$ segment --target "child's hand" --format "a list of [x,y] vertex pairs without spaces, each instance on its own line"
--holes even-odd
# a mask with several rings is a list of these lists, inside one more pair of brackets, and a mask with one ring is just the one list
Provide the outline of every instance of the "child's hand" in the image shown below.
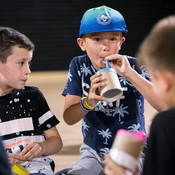
[[22,160],[27,161],[33,160],[32,159],[37,157],[41,157],[42,153],[42,148],[40,143],[36,142],[31,142],[33,143],[28,144],[23,150],[20,154],[20,155],[22,158]]
[[117,164],[112,160],[108,154],[106,155],[105,156],[105,160],[106,164],[104,169],[104,173],[107,175],[126,175],[125,170],[124,168]]
[[136,170],[133,174],[130,170],[128,170],[125,168],[114,162],[109,155],[110,154],[106,154],[105,157],[105,161],[106,165],[105,163],[104,173],[107,175],[125,175],[130,174],[134,175],[138,174],[139,167],[138,166]]
[[100,100],[104,100],[104,97],[101,97],[98,93],[98,88],[105,85],[106,84],[102,81],[104,80],[103,76],[99,73],[94,75],[90,78],[91,84],[91,86],[89,90],[88,99],[87,101],[88,105],[93,106],[95,106]]
[[8,153],[7,152],[8,159],[11,166],[11,167],[17,163],[19,163],[21,160],[21,156],[16,154]]
[[109,63],[110,67],[115,69],[118,75],[119,75],[127,79],[127,76],[129,76],[129,70],[131,70],[132,69],[128,60],[126,56],[123,56],[118,54],[115,54],[111,55],[105,58],[105,59],[109,61]]

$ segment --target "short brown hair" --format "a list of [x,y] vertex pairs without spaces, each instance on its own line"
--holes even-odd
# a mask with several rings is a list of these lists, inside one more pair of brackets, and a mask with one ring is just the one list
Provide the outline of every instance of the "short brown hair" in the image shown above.
[[145,64],[152,69],[165,69],[170,71],[175,74],[175,15],[171,15],[157,22],[153,28],[150,33],[144,40],[140,46],[138,51],[137,56],[143,64]]
[[12,52],[12,47],[17,45],[18,46],[21,48],[24,48],[30,51],[31,50],[33,50],[34,52],[35,47],[31,40],[28,37],[16,30],[8,27],[0,27],[0,62],[5,63],[7,58]]

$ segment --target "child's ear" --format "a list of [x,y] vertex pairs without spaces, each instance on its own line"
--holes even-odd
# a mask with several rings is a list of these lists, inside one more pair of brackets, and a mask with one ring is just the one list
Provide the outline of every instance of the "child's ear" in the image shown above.
[[154,71],[156,72],[154,73],[156,78],[159,79],[160,83],[160,87],[158,87],[163,89],[161,90],[168,91],[172,88],[172,81],[173,83],[172,74],[169,72],[165,71],[161,71],[160,69],[160,71],[156,70],[158,71]]
[[85,40],[82,38],[77,38],[77,42],[82,51],[86,51],[85,46]]
[[120,51],[121,47],[125,40],[125,37],[122,37],[120,43],[120,49],[119,49]]

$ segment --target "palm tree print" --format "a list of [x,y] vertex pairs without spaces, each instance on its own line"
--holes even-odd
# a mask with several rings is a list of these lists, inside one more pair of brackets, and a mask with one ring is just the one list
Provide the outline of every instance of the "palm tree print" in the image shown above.
[[119,122],[122,123],[124,122],[121,122],[121,117],[124,118],[124,114],[129,114],[125,109],[129,108],[127,107],[129,106],[123,107],[123,103],[121,106],[114,109],[112,110],[114,111],[113,116],[114,118],[118,113],[119,115]]
[[112,116],[112,109],[111,111],[108,105],[106,105],[106,115],[108,116]]
[[138,101],[140,109],[142,107],[142,103],[140,99]]
[[135,71],[135,69],[136,65],[133,64],[132,67]]
[[100,148],[100,153],[103,155],[107,154],[107,152],[108,154],[110,150],[108,150],[110,149],[106,147],[101,149]]
[[97,103],[96,108],[103,109],[104,109],[104,107],[101,101]]
[[80,67],[81,73],[84,73],[86,77],[88,74],[92,75],[91,71],[90,70],[88,66],[87,68],[84,62],[82,67],[82,64]]
[[86,132],[84,131],[88,131],[90,127],[90,126],[87,125],[85,121],[84,123],[84,119],[82,122],[83,134],[85,138],[86,136]]
[[145,118],[145,113],[143,113],[142,117]]
[[68,79],[71,83],[72,79],[72,75],[69,69],[68,75]]
[[100,136],[101,134],[104,139],[105,137],[105,142],[102,142],[106,145],[108,145],[108,140],[111,136],[112,138],[111,131],[110,133],[108,128],[106,131],[102,130],[101,131],[97,130]]
[[147,71],[145,66],[142,66],[140,67],[142,72],[141,75],[142,77],[146,78],[146,77],[150,78],[150,77]]
[[138,131],[138,130],[140,127],[140,123],[136,124],[138,125],[134,124],[133,125],[128,127],[128,131],[133,132],[133,133],[137,131]]
[[133,87],[134,86],[125,79],[126,78],[120,77],[119,76],[119,81],[123,83],[125,87],[126,85],[127,84]]

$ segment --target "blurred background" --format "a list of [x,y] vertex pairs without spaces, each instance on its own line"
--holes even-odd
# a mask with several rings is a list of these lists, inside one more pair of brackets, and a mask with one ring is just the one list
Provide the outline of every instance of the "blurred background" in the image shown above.
[[[55,171],[71,167],[75,163],[79,156],[79,148],[83,141],[81,131],[81,122],[71,126],[66,125],[62,117],[64,102],[64,97],[61,95],[65,85],[67,77],[69,64],[70,60],[75,56],[83,54],[76,42],[78,35],[80,21],[83,14],[87,9],[103,5],[106,5],[121,12],[125,19],[127,27],[129,32],[126,36],[126,41],[123,45],[120,53],[123,54],[134,56],[140,43],[148,33],[155,22],[162,18],[171,14],[175,13],[175,1],[153,0],[103,0],[0,0],[0,26],[7,26],[16,29],[25,34],[34,42],[36,49],[31,67],[32,73],[27,85],[37,86],[42,91],[46,98],[51,109],[61,122],[57,127],[62,138],[64,146],[61,152],[51,156],[51,158],[55,160],[56,167]],[[152,118],[156,112],[145,100],[145,105],[146,127],[149,133],[149,126]]]
[[127,27],[129,32],[126,36],[126,42],[124,43],[120,53],[133,56],[135,53],[140,43],[156,21],[175,12],[175,1],[165,0],[94,0],[14,0],[0,0],[0,26],[8,26],[14,28],[27,35],[36,45],[36,50],[34,54],[34,58],[31,69],[35,71],[67,70],[70,60],[75,56],[82,54],[80,49],[76,42],[78,35],[80,21],[83,14],[87,9],[103,5],[106,5],[121,12],[125,19]]

